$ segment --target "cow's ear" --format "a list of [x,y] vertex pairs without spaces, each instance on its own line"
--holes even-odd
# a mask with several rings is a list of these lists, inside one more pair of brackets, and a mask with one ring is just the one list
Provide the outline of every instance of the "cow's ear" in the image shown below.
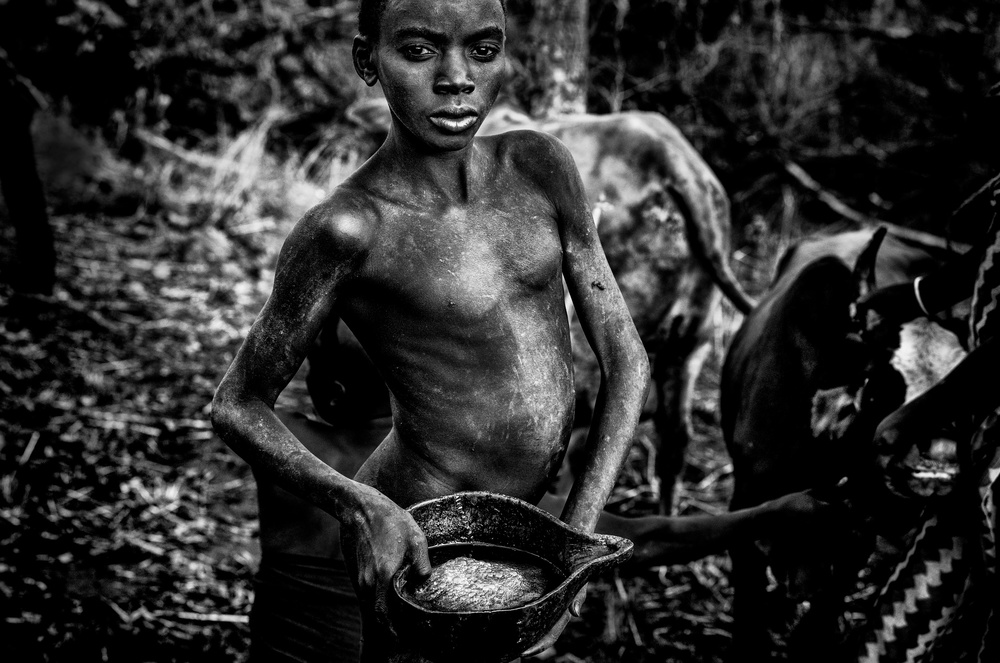
[[853,272],[858,286],[860,296],[864,296],[876,288],[876,260],[879,249],[887,231],[887,227],[881,225],[874,233],[872,237],[860,254],[855,264]]

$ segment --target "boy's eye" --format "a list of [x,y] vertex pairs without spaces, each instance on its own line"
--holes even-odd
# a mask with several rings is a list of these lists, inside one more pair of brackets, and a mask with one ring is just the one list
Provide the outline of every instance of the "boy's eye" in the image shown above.
[[434,51],[428,46],[424,44],[409,44],[400,49],[405,58],[418,60],[425,59],[434,56]]
[[494,44],[484,43],[472,46],[471,53],[472,57],[484,61],[489,61],[495,59],[499,54],[501,50],[500,47]]

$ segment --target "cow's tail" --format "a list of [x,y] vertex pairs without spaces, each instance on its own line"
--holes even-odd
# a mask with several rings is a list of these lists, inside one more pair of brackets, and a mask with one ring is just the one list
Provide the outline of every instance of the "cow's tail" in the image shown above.
[[723,293],[741,313],[748,314],[757,304],[743,289],[729,265],[729,234],[731,226],[729,201],[721,185],[713,179],[703,181],[704,194],[697,197],[702,200],[692,200],[686,197],[680,188],[668,184],[667,189],[685,221],[685,232],[691,252],[708,272]]

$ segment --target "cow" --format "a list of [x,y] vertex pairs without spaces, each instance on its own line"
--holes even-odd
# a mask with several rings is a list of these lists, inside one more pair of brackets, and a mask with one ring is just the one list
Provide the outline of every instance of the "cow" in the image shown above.
[[[837,660],[845,595],[855,589],[859,569],[867,560],[873,546],[873,522],[878,521],[881,535],[894,525],[901,530],[916,522],[913,504],[889,494],[878,472],[871,441],[880,420],[944,374],[963,357],[962,336],[927,318],[916,319],[893,337],[869,338],[864,323],[851,316],[852,305],[871,288],[908,281],[933,269],[953,253],[942,243],[921,242],[909,235],[866,229],[809,238],[790,248],[780,260],[772,283],[756,308],[746,316],[727,349],[721,378],[720,411],[722,432],[733,462],[735,483],[730,509],[742,509],[788,492],[847,482],[842,495],[858,507],[850,525],[825,537],[819,549],[793,558],[777,541],[765,552],[753,544],[733,547],[734,647],[740,661],[767,657],[771,646],[766,617],[775,613],[766,608],[765,569],[769,565],[793,599],[808,598],[808,607],[789,641],[790,660]],[[954,443],[942,440],[929,457],[913,457],[910,470],[916,493],[945,494],[951,489],[957,470]]]
[[[607,258],[651,360],[654,390],[647,402],[645,417],[652,416],[659,441],[653,490],[659,491],[662,512],[673,512],[676,482],[683,468],[683,454],[692,436],[691,405],[693,386],[711,347],[710,321],[721,300],[720,291],[744,314],[754,306],[730,268],[730,207],[726,193],[712,170],[676,127],[658,112],[626,112],[604,115],[582,114],[535,120],[507,105],[498,105],[486,118],[478,134],[489,135],[515,129],[531,129],[555,135],[569,148],[581,174]],[[599,367],[578,323],[572,325],[577,396],[577,426],[589,425],[600,382]],[[359,101],[347,110],[347,117],[381,141],[389,127],[389,112],[383,98]]]

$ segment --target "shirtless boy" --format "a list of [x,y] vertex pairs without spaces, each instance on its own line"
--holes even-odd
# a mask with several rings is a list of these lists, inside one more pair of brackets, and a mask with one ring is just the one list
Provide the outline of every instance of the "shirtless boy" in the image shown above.
[[[273,291],[218,390],[213,405],[213,422],[221,437],[262,476],[319,507],[340,521],[345,557],[363,610],[363,661],[419,661],[386,627],[383,595],[393,574],[408,562],[420,576],[430,573],[425,538],[404,508],[416,502],[462,490],[489,490],[538,503],[560,463],[572,425],[574,396],[568,323],[563,303],[563,277],[602,370],[602,385],[586,448],[587,462],[567,500],[562,519],[581,530],[592,531],[624,461],[648,386],[648,361],[598,241],[579,174],[567,149],[555,139],[529,130],[475,139],[475,133],[495,100],[503,78],[505,10],[502,0],[388,0],[373,6],[363,1],[353,59],[358,73],[370,86],[379,81],[392,111],[392,128],[382,148],[324,202],[306,214],[286,239],[278,262]],[[315,337],[333,315],[343,319],[359,339],[391,392],[392,430],[351,480],[305,448],[272,411],[274,402],[303,360]],[[541,651],[561,633],[566,618],[530,652]]]

